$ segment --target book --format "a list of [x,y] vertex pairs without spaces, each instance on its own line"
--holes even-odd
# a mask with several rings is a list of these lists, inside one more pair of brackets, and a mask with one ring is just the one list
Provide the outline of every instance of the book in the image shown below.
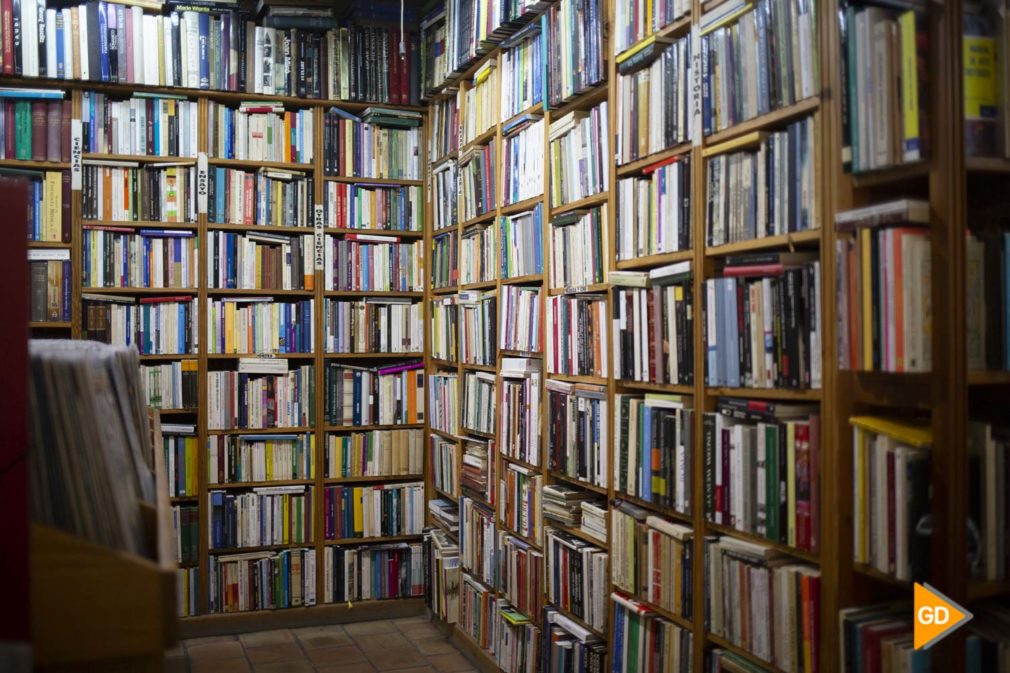
[[363,300],[351,301],[325,299],[325,348],[328,353],[389,353],[420,354],[423,349],[423,324],[421,318],[421,305],[406,298],[387,298],[379,296]]
[[198,103],[167,95],[138,95],[125,99],[109,94],[84,90],[81,95],[82,152],[97,154],[157,156],[163,157],[195,158],[197,154],[197,113]]
[[606,76],[603,41],[603,19],[607,10],[599,0],[562,0],[550,7],[545,14],[547,40],[547,101],[552,107],[556,107],[604,80]]
[[970,557],[969,567],[972,577],[986,581],[1001,581],[1006,579],[1010,562],[1010,550],[1007,539],[1006,514],[1009,505],[1006,497],[1007,471],[1007,450],[1010,445],[1010,435],[1003,425],[982,420],[971,420],[968,425],[968,462],[969,496],[968,507],[970,524],[978,531],[978,543],[976,551]]
[[606,205],[583,211],[572,211],[551,220],[551,244],[550,284],[557,288],[580,288],[604,282],[606,277],[606,261],[609,257],[608,214]]
[[607,161],[610,156],[610,135],[608,123],[608,105],[605,100],[586,112],[574,111],[551,123],[549,131],[550,177],[550,195],[552,208],[591,197],[609,189],[609,179]]
[[341,545],[327,546],[324,550],[324,589],[323,602],[328,603],[346,603],[358,600],[376,600],[402,598],[424,595],[424,561],[422,543],[409,543],[395,543],[349,547]]
[[462,476],[457,467],[459,453],[458,442],[433,434],[430,438],[430,466],[434,488],[454,498],[459,498],[459,484]]
[[315,351],[314,314],[314,300],[310,299],[293,302],[277,302],[268,297],[232,297],[220,299],[211,298],[208,302],[206,324],[209,354],[269,355],[274,354],[300,354],[311,353]]
[[176,563],[188,566],[198,563],[199,551],[199,514],[197,505],[176,505],[171,507],[172,524],[176,550]]
[[541,274],[543,270],[544,254],[543,245],[542,207],[539,203],[529,210],[500,217],[498,237],[500,249],[500,278],[507,279]]
[[428,160],[430,164],[434,164],[451,154],[457,152],[460,146],[460,128],[461,124],[458,100],[456,96],[450,96],[434,101],[431,106],[431,115],[428,122],[430,132],[428,150]]
[[617,259],[621,261],[657,254],[688,250],[693,246],[691,219],[690,178],[690,163],[688,155],[679,155],[671,160],[653,165],[647,173],[641,177],[624,178],[617,181],[617,203],[615,243]]
[[[864,662],[870,665],[877,665],[882,672],[913,671],[931,670],[931,652],[927,649],[914,650],[912,646],[912,621],[908,616],[911,605],[895,602],[881,604],[853,606],[840,611],[838,632],[839,642],[839,670],[848,673],[859,670]],[[970,662],[972,649],[971,636],[968,636],[966,647],[966,670],[974,670]],[[884,649],[889,651],[885,660]]]
[[545,153],[545,123],[540,115],[526,114],[502,128],[503,137],[502,162],[502,192],[504,205],[515,204],[542,195],[544,191]]
[[403,241],[394,236],[357,234],[350,234],[340,237],[327,234],[324,243],[324,281],[326,290],[384,292],[419,292],[424,289],[425,281],[422,272],[423,240]]
[[210,231],[207,240],[208,270],[208,284],[210,288],[231,289],[310,290],[314,288],[315,278],[313,265],[314,243],[312,235],[304,234],[295,236],[262,232],[236,233],[221,231]]
[[194,289],[198,286],[197,265],[197,243],[194,231],[146,229],[131,229],[85,225],[82,232],[83,288],[131,288]]
[[[259,225],[277,227],[311,227],[313,222],[314,178],[300,171],[266,168],[254,171],[215,166],[208,171],[208,222],[216,224]],[[327,183],[324,198],[327,214],[332,212],[331,194],[340,186],[345,194],[349,186]],[[334,215],[326,220],[333,226],[345,226]]]
[[229,549],[287,544],[311,543],[313,533],[313,487],[297,485],[261,487],[253,488],[247,492],[209,490],[209,514],[208,537],[210,549]]
[[464,396],[461,424],[463,430],[485,435],[493,435],[496,418],[496,376],[492,373],[481,371],[465,371],[463,380]]
[[181,568],[176,570],[176,600],[178,617],[185,617],[196,616],[199,612],[199,567]]
[[352,538],[374,538],[386,536],[399,536],[420,535],[426,510],[424,503],[423,482],[397,483],[326,486],[323,491],[322,523],[324,540],[341,540]]
[[617,140],[615,149],[620,164],[633,162],[687,142],[691,139],[691,96],[692,66],[690,38],[683,38],[673,41],[656,41],[653,50],[644,50],[620,64],[617,82]]
[[456,374],[443,372],[429,375],[428,419],[431,427],[440,431],[454,436],[458,434],[460,419],[458,384],[458,378]]
[[538,359],[505,357],[502,362],[499,374],[500,380],[498,424],[499,451],[503,455],[536,467],[541,465],[540,435],[541,363]]
[[546,526],[554,525],[572,528],[579,528],[583,512],[581,506],[583,502],[595,502],[606,507],[605,501],[600,504],[598,495],[594,492],[579,488],[568,483],[551,483],[543,485],[542,494],[544,507],[543,512]]
[[614,399],[615,415],[613,468],[615,491],[669,508],[683,514],[690,515],[693,458],[692,454],[693,420],[694,414],[692,398],[684,396],[651,393],[644,395],[617,394]]
[[545,359],[549,373],[583,376],[605,377],[609,371],[607,336],[609,324],[607,316],[605,295],[587,294],[567,294],[548,297],[546,309],[547,315],[547,328],[551,336],[547,341]]
[[209,559],[209,597],[211,613],[230,613],[315,605],[317,601],[316,592],[317,573],[316,568],[316,550],[311,548],[299,548],[273,552],[250,552],[230,554],[210,554]]
[[622,0],[615,4],[614,30],[612,38],[614,40],[613,52],[616,56],[650,35],[661,30],[680,18],[690,13],[692,5],[686,0],[662,0],[655,2],[639,0]]
[[429,347],[432,357],[445,362],[454,363],[458,362],[459,354],[459,306],[458,297],[453,295],[433,299],[430,306],[430,324]]
[[[197,478],[198,462],[196,428],[192,425],[177,425],[163,424],[162,429],[162,437],[168,493],[169,497],[178,497],[197,496],[199,487]],[[187,545],[198,545],[198,534],[194,529],[191,542],[187,536]]]
[[460,359],[463,364],[491,367],[495,366],[497,353],[496,343],[497,325],[497,296],[492,292],[463,291],[459,296],[460,322],[459,326],[460,344]]
[[524,352],[541,352],[541,313],[540,308],[541,298],[539,288],[508,285],[502,287],[500,293],[500,311],[498,349]]
[[[423,211],[421,199],[421,187],[416,185],[395,186],[363,182],[355,184],[326,182],[324,188],[324,204],[325,221],[328,226],[344,229],[375,229],[388,231],[421,232],[423,224]],[[311,219],[309,215],[304,223],[296,226],[309,226]],[[306,215],[311,214],[306,204]],[[311,180],[307,184],[311,191]]]
[[[677,673],[688,673],[691,669],[694,655],[690,631],[658,616],[656,612],[623,592],[615,591],[610,596],[615,637],[611,647],[614,670],[662,670]],[[663,646],[657,648],[656,643]]]
[[[371,124],[336,107],[331,107],[323,115],[323,157],[324,175],[399,180],[420,180],[422,176],[420,163],[421,131],[417,127],[404,128]],[[311,133],[305,137],[309,139],[313,137]]]
[[499,90],[498,73],[495,60],[487,60],[474,73],[470,80],[469,86],[461,88],[457,96],[458,108],[464,111],[461,120],[460,130],[462,143],[467,144],[473,141],[494,126],[497,94]]
[[[301,365],[282,374],[264,374],[245,372],[241,360],[239,371],[210,371],[207,377],[208,429],[260,429],[305,427],[315,424],[315,371],[313,365]],[[288,368],[288,361],[276,358],[277,365]]]
[[84,221],[117,222],[141,222],[196,223],[198,206],[197,193],[197,171],[194,166],[136,165],[110,165],[84,160],[81,176],[81,216]]
[[180,361],[161,364],[153,364],[141,365],[140,373],[145,402],[147,406],[160,409],[197,409],[199,396],[198,379],[198,361],[194,359],[184,359]]
[[211,485],[277,481],[310,480],[315,477],[315,437],[311,434],[285,435],[213,435],[209,437],[206,450],[207,468],[207,483]]
[[605,387],[586,384],[574,384],[549,378],[546,383],[547,441],[548,469],[570,479],[603,488],[607,487],[610,455],[609,446],[610,433],[609,426],[610,421]]
[[338,362],[327,362],[324,371],[325,396],[324,401],[325,417],[328,424],[337,426],[380,425],[404,425],[424,422],[425,395],[423,366],[421,360],[405,360],[401,362],[392,362],[382,367],[345,365]]
[[608,557],[607,551],[557,529],[547,528],[544,545],[546,556],[546,600],[565,614],[572,615],[599,632],[606,632],[608,612],[607,590],[610,582],[607,571]]
[[432,238],[432,251],[430,264],[431,272],[431,286],[436,289],[444,289],[456,286],[460,275],[458,235],[456,231],[449,230]]
[[434,614],[448,624],[456,623],[460,615],[460,567],[458,542],[438,527],[425,530],[423,543],[424,553],[424,568],[426,572],[426,579],[424,586],[426,602]]
[[32,322],[70,322],[72,318],[71,293],[72,271],[69,249],[41,249],[33,248],[28,251],[28,268],[30,283],[29,317]]

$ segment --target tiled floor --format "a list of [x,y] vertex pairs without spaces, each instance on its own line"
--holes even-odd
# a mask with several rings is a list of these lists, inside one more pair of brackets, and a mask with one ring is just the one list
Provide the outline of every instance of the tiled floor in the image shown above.
[[424,616],[391,620],[279,630],[185,640],[166,655],[166,673],[371,673],[391,671],[398,673],[473,673],[473,666]]

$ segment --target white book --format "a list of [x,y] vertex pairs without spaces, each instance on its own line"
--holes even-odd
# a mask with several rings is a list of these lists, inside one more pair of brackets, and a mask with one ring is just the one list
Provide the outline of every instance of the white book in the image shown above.
[[79,24],[79,47],[80,69],[80,76],[83,81],[90,80],[90,65],[88,55],[88,28],[87,13],[82,6],[78,12]]
[[46,56],[47,64],[46,71],[39,75],[55,78],[57,77],[57,46],[56,23],[57,9],[45,9],[45,36]]

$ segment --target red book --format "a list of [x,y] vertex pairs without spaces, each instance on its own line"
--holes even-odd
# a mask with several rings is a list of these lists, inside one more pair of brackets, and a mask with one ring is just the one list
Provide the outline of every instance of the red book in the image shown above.
[[785,268],[781,263],[775,264],[763,264],[732,266],[728,266],[723,269],[723,277],[729,277],[778,276],[783,274]]
[[660,356],[661,348],[658,348],[658,343],[659,333],[657,332],[656,317],[657,311],[661,304],[657,301],[658,297],[659,288],[656,287],[646,294],[646,314],[648,342],[648,381],[657,381],[662,379],[657,378],[658,371],[657,362]]
[[191,296],[174,296],[162,297],[144,297],[140,299],[140,304],[172,303],[170,302],[190,302],[194,298]]
[[819,478],[820,465],[819,446],[819,416],[812,415],[808,421],[809,472],[810,504],[809,549],[816,554],[819,550],[819,521],[820,517]]
[[806,423],[797,423],[795,427],[796,479],[796,526],[797,534],[796,545],[802,549],[810,549],[810,519],[811,515],[810,498],[809,428]]
[[254,224],[255,194],[255,177],[249,173],[245,173],[243,180],[244,191],[243,198],[243,224],[248,225]]
[[8,75],[14,75],[13,25],[13,0],[0,0],[0,11],[2,11],[2,27],[1,25],[3,45],[2,43],[3,74]]
[[62,115],[63,101],[49,101],[46,105],[46,140],[45,156],[47,161],[56,162],[61,161],[61,149]]
[[61,205],[61,235],[62,241],[67,243],[71,242],[72,222],[72,202],[71,179],[70,171],[65,170],[61,172],[61,190],[62,194]]
[[67,162],[71,160],[71,132],[72,110],[72,102],[69,98],[62,101],[60,125],[61,124],[60,130],[61,160]]
[[43,100],[31,102],[31,158],[35,161],[46,161],[47,124],[47,103]]

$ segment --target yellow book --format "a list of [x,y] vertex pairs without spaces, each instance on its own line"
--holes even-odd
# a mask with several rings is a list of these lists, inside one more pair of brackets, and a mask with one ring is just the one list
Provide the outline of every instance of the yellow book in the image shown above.
[[653,34],[633,45],[618,55],[615,60],[619,64],[629,59],[633,56],[649,47],[656,42],[657,38],[655,34]]
[[872,433],[884,435],[912,448],[929,448],[932,444],[932,430],[927,424],[907,422],[899,420],[870,416],[854,416],[849,419],[852,425]]
[[873,370],[873,324],[872,317],[874,309],[871,278],[872,280],[871,238],[874,232],[868,228],[864,228],[859,231],[859,241],[861,248],[860,254],[861,258],[861,291],[862,345],[862,370]]
[[901,57],[901,76],[903,115],[903,154],[905,162],[921,159],[920,144],[917,65],[916,42],[916,18],[914,10],[909,10],[900,15],[899,22]]
[[787,421],[786,426],[787,454],[787,542],[790,546],[795,546],[797,542],[796,515],[796,444],[795,437],[796,423]]
[[289,495],[282,495],[282,522],[283,527],[282,532],[282,539],[284,543],[288,543],[292,541],[291,536],[290,516],[291,510],[291,499]]
[[364,489],[361,487],[354,487],[353,505],[354,513],[354,533],[363,533],[364,528],[363,523],[363,503]]
[[62,204],[61,173],[50,171],[45,173],[44,195],[45,205],[42,233],[43,240],[50,241],[60,241],[62,237],[61,224]]
[[235,352],[234,333],[235,326],[234,322],[235,316],[235,308],[236,306],[234,302],[224,302],[223,305],[225,316],[224,326],[225,330],[224,336],[226,353]]
[[866,519],[867,505],[867,468],[866,435],[856,426],[853,435],[853,467],[854,489],[854,538],[855,562],[866,563],[868,559],[868,543],[869,527]]
[[274,479],[273,464],[273,442],[269,440],[265,442],[265,466],[266,480],[270,481]]
[[197,442],[195,437],[187,437],[185,441],[186,483],[185,495],[194,495],[196,492],[196,462],[195,458],[196,454],[196,446]]

